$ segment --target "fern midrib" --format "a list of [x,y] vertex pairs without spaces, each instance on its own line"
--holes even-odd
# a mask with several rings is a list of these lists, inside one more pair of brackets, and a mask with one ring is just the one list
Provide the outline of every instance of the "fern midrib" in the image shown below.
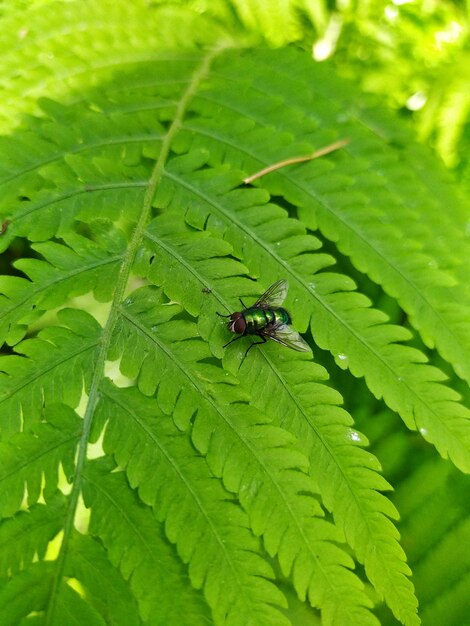
[[63,152],[58,152],[43,160],[35,162],[26,168],[18,170],[13,174],[0,180],[0,185],[7,184],[19,178],[24,175],[43,167],[64,159],[64,157],[95,149],[113,145],[130,144],[138,142],[141,143],[150,143],[154,141],[163,139],[164,135],[154,135],[150,133],[145,135],[133,135],[128,137],[108,138],[107,141],[101,141],[83,144],[78,144],[74,146],[67,147]]
[[162,350],[170,361],[177,366],[181,372],[196,389],[204,399],[212,408],[219,417],[259,466],[262,471],[262,475],[268,478],[278,495],[279,499],[284,504],[284,510],[289,511],[289,516],[294,523],[303,542],[313,561],[317,563],[318,569],[323,573],[323,578],[331,591],[331,595],[338,598],[338,602],[341,599],[337,592],[337,589],[326,572],[321,561],[312,549],[309,541],[305,534],[301,521],[299,520],[280,486],[273,476],[270,470],[259,456],[257,451],[233,424],[229,416],[225,415],[218,404],[216,404],[212,397],[208,395],[204,387],[188,370],[184,365],[157,337],[153,335],[134,317],[123,311],[122,314],[129,322],[151,342]]
[[287,382],[271,360],[265,352],[263,352],[263,356],[268,366],[279,381],[292,402],[303,417],[306,424],[312,429],[324,448],[339,470],[353,498],[362,514],[363,514],[362,507],[357,500],[356,494],[352,488],[349,478],[345,473],[342,466],[333,452],[331,447],[327,442],[310,417],[308,413],[302,406],[291,390]]
[[17,222],[23,218],[29,216],[33,213],[44,208],[47,208],[59,202],[84,194],[89,194],[98,191],[118,189],[137,188],[146,188],[148,185],[148,180],[114,182],[113,184],[91,185],[79,189],[75,189],[65,194],[63,194],[54,198],[50,201],[37,205],[12,217],[11,223]]
[[45,626],[52,626],[57,605],[59,589],[64,573],[68,549],[81,489],[81,484],[86,458],[86,453],[101,382],[104,376],[104,368],[113,333],[133,263],[151,213],[153,199],[162,176],[173,139],[180,129],[184,115],[189,104],[200,83],[206,75],[213,60],[221,52],[221,48],[216,48],[204,56],[200,65],[194,73],[192,79],[178,104],[175,117],[169,128],[161,147],[161,151],[148,181],[140,216],[126,251],[118,278],[111,306],[101,339],[100,346],[91,382],[89,395],[83,419],[83,429],[79,444],[73,485],[69,498],[62,542],[56,564],[55,571],[45,617]]
[[[437,423],[444,424],[447,431],[450,435],[449,439],[456,440],[454,433],[448,427],[447,423],[442,421],[433,408],[425,402],[415,390],[409,385],[407,377],[399,376],[395,371],[392,365],[361,336],[352,328],[350,324],[340,317],[336,311],[323,299],[319,298],[318,293],[312,292],[306,281],[295,272],[284,259],[280,258],[272,249],[269,244],[265,244],[261,239],[233,215],[229,213],[221,206],[195,186],[191,186],[186,180],[180,178],[173,173],[166,171],[164,175],[174,182],[190,191],[193,195],[198,196],[211,206],[223,217],[224,221],[235,225],[273,258],[276,263],[282,266],[284,271],[291,276],[298,284],[302,285],[311,298],[324,308],[333,319],[341,326],[378,361],[382,364],[383,368],[389,371],[395,379],[397,383],[401,383],[408,391],[413,400],[414,407],[421,405],[428,414],[434,416]],[[415,430],[419,430],[415,418],[415,412],[413,412],[412,418],[415,424]],[[391,345],[403,345],[395,342]],[[363,375],[367,381],[368,375]],[[385,388],[382,394],[385,398]],[[414,363],[409,365],[420,366]]]

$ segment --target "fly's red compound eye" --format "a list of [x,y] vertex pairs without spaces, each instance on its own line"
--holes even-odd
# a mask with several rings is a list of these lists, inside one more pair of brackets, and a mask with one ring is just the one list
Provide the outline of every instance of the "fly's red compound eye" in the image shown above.
[[239,317],[239,318],[235,320],[233,324],[233,328],[234,332],[240,334],[244,333],[246,327],[246,323],[243,317]]
[[230,315],[230,320],[227,325],[228,330],[235,333],[242,334],[245,332],[246,326],[246,322],[241,312],[235,312]]

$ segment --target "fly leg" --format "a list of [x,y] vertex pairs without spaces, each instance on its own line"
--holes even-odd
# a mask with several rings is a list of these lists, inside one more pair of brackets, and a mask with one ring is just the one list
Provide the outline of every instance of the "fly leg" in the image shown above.
[[262,341],[252,343],[248,348],[245,353],[244,357],[245,359],[248,353],[251,348],[257,345],[261,345],[265,343],[266,343],[267,340],[265,336],[263,335],[258,335],[258,336],[261,340]]
[[220,317],[224,317],[227,318],[231,317],[231,314],[225,315],[221,314],[218,312],[215,313]]
[[239,335],[231,340],[223,346],[223,348],[227,347],[229,345],[235,341],[236,341],[242,338],[245,335]]

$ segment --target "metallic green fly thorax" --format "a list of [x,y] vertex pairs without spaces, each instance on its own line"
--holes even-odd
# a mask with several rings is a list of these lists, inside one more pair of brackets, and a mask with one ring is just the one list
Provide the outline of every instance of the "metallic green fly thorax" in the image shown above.
[[267,327],[274,325],[279,326],[283,324],[289,324],[291,320],[287,311],[283,308],[271,309],[263,309],[259,307],[252,307],[243,311],[243,316],[246,322],[246,334],[256,334],[258,333]]

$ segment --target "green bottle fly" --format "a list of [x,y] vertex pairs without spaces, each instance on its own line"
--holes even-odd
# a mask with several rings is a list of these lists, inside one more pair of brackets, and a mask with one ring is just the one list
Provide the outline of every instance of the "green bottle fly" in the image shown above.
[[291,319],[290,315],[281,305],[284,301],[287,294],[288,284],[286,280],[279,280],[270,287],[257,301],[253,306],[246,308],[242,301],[243,310],[226,315],[217,315],[230,318],[227,324],[228,330],[239,335],[227,343],[224,347],[246,335],[257,335],[261,340],[250,345],[245,354],[255,345],[265,343],[268,338],[297,351],[309,351],[310,347],[298,333],[290,327]]

